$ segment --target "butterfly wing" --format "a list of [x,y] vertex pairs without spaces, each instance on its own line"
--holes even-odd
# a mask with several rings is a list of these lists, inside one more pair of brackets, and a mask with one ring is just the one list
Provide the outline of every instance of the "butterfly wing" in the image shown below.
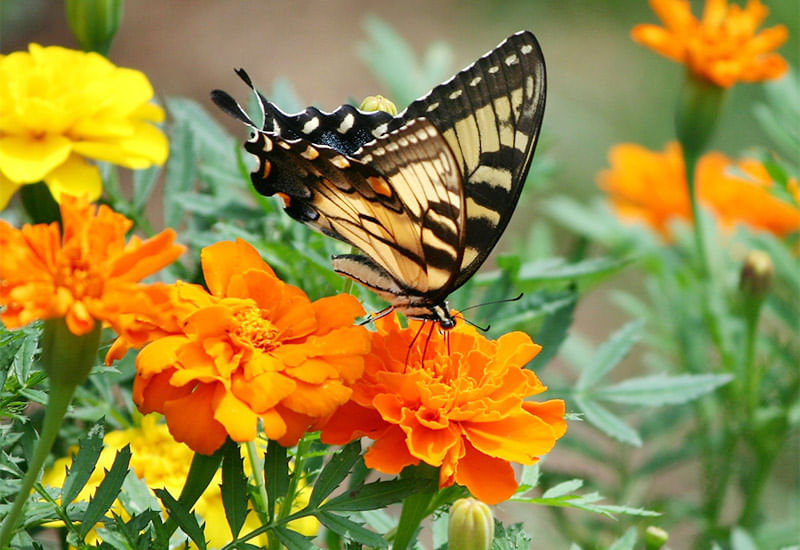
[[250,176],[258,192],[267,195],[279,194],[284,200],[286,213],[317,230],[359,248],[369,259],[354,262],[352,256],[342,258],[334,264],[335,269],[384,294],[401,295],[436,296],[451,286],[456,272],[452,266],[460,265],[465,223],[461,176],[455,158],[443,137],[429,121],[414,120],[359,149],[357,156],[346,156],[336,150],[298,136],[288,141],[283,135],[265,131],[257,132],[244,147],[258,158],[259,166]]
[[544,59],[537,40],[531,32],[523,31],[508,38],[496,48],[409,106],[393,124],[403,125],[406,120],[423,117],[431,121],[442,134],[453,152],[463,175],[467,225],[462,263],[452,289],[459,287],[480,267],[499,239],[513,214],[530,166],[542,121],[545,103],[546,79]]

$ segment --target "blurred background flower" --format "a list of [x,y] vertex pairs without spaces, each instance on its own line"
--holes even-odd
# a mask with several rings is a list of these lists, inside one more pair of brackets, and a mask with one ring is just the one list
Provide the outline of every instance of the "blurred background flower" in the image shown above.
[[152,123],[164,120],[164,110],[150,102],[155,94],[145,74],[135,70],[117,67],[99,54],[82,52],[56,46],[43,47],[32,42],[27,49],[0,56],[0,198],[0,209],[4,208],[13,193],[22,185],[45,181],[57,202],[64,193],[96,200],[102,193],[102,181],[98,167],[85,159],[104,161],[135,169],[139,169],[166,162],[168,151],[167,137]]

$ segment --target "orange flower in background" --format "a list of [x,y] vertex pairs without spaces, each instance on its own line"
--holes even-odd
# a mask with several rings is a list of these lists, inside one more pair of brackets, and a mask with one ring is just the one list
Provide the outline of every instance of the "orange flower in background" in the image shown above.
[[553,400],[542,403],[524,400],[546,390],[534,373],[523,367],[542,349],[522,332],[511,332],[492,342],[466,324],[460,324],[444,336],[430,323],[415,340],[421,322],[411,321],[407,329],[401,328],[393,314],[376,321],[377,332],[371,333],[373,352],[367,357],[364,375],[353,387],[353,399],[338,410],[322,429],[322,441],[328,444],[343,444],[365,435],[376,440],[365,456],[367,466],[389,474],[397,474],[406,466],[424,462],[440,469],[440,487],[458,483],[465,486],[478,498],[491,504],[500,502],[512,496],[518,486],[510,462],[532,464],[551,449],[566,430],[564,401]]
[[[635,144],[621,144],[612,148],[609,154],[611,168],[598,174],[598,183],[608,194],[613,207],[622,219],[643,221],[667,239],[671,236],[669,224],[673,219],[691,220],[691,212],[682,152],[677,142],[670,142],[663,153],[653,152]],[[759,161],[748,159],[734,162],[721,153],[713,152],[702,156],[697,165],[696,179],[698,196],[703,206],[713,211],[721,225],[727,229],[740,223],[781,236],[800,229],[800,209],[773,196],[768,189],[773,184],[765,167]],[[797,184],[792,180],[790,187]]]
[[45,181],[57,202],[65,194],[97,200],[102,192],[102,181],[98,167],[86,159],[108,162],[137,170],[165,162],[168,152],[167,138],[154,124],[164,120],[164,110],[150,102],[154,95],[153,89],[145,74],[135,70],[116,66],[99,54],[77,51],[55,46],[44,47],[31,43],[28,50],[0,56],[0,209],[4,208],[12,195],[21,185]]
[[255,439],[258,421],[262,421],[266,436],[286,446],[293,445],[315,423],[331,414],[351,397],[351,385],[362,373],[365,355],[370,351],[370,340],[365,328],[353,325],[354,319],[364,313],[356,299],[349,295],[340,295],[311,302],[301,290],[279,280],[253,247],[241,240],[217,243],[203,250],[201,258],[203,271],[210,293],[200,286],[179,282],[171,288],[171,302],[175,308],[177,332],[164,336],[160,334],[137,355],[137,374],[134,384],[134,400],[143,413],[156,411],[165,415],[170,431],[176,439],[205,454],[213,453],[229,436],[238,442]]
[[75,335],[88,334],[94,327],[96,321],[108,322],[119,334],[135,339],[133,335],[139,328],[138,315],[151,313],[152,300],[162,293],[166,285],[142,285],[137,282],[173,262],[185,249],[174,243],[175,233],[170,228],[144,241],[135,236],[126,243],[125,237],[133,222],[102,204],[99,208],[83,199],[65,196],[60,206],[63,223],[63,236],[57,223],[30,225],[17,229],[0,219],[0,305],[5,306],[0,317],[7,328],[17,328],[36,320],[65,317],[68,328]]
[[729,5],[727,0],[706,0],[702,19],[698,20],[692,15],[689,0],[650,0],[650,5],[662,21],[665,27],[649,24],[641,24],[634,27],[631,34],[635,41],[652,49],[669,59],[686,64],[692,73],[721,87],[729,87],[739,81],[750,82],[779,78],[789,69],[786,62],[780,55],[771,52],[787,41],[788,31],[784,25],[779,25],[757,32],[758,28],[767,16],[769,10],[758,0],[749,0],[744,8],[734,4]]

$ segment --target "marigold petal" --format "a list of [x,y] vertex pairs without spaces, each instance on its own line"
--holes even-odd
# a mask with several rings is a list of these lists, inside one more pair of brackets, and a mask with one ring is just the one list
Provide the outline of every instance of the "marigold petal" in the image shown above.
[[220,395],[214,411],[214,419],[218,421],[224,428],[233,441],[244,442],[255,440],[257,433],[257,425],[258,417],[249,406],[238,399],[233,393],[226,391],[222,385],[217,385],[217,394]]
[[387,474],[397,474],[406,466],[419,464],[419,459],[411,455],[407,449],[405,434],[398,426],[389,430],[373,443],[373,444],[364,456],[366,466]]
[[297,385],[295,381],[281,373],[275,372],[265,372],[252,378],[247,378],[243,376],[235,376],[232,382],[232,390],[237,397],[248,405],[254,411],[261,414],[276,406],[280,401],[295,391]]
[[668,31],[655,25],[649,24],[641,24],[635,26],[631,32],[631,36],[634,41],[642,45],[650,48],[662,55],[675,61],[684,61],[686,58],[686,48],[679,42],[675,40],[673,35]]
[[460,444],[462,434],[460,428],[452,424],[442,429],[427,429],[418,422],[409,418],[400,425],[406,433],[406,440],[409,453],[430,465],[435,466],[441,465],[446,453]]
[[523,402],[523,409],[540,418],[552,428],[554,437],[557,439],[563,436],[567,429],[567,424],[564,418],[566,411],[565,401],[558,399],[543,402],[529,401]]
[[529,414],[517,414],[495,422],[471,422],[462,424],[466,437],[477,450],[487,455],[523,464],[531,464],[535,462],[538,456],[545,454],[551,450],[555,444],[555,437],[552,429],[542,418]]
[[283,406],[295,412],[315,418],[331,415],[337,407],[347,402],[353,391],[339,382],[333,380],[319,385],[306,383],[298,381],[294,392],[285,397],[282,402]]
[[357,317],[365,315],[364,309],[355,297],[348,294],[338,294],[340,295],[322,298],[313,302],[312,306],[314,310],[317,323],[316,333],[320,335],[324,335],[344,325],[349,325],[353,323]]
[[179,257],[187,249],[181,245],[173,244],[176,237],[175,231],[169,228],[138,244],[134,247],[130,247],[114,261],[110,276],[122,281],[137,282],[167,266]]
[[275,410],[279,414],[286,425],[286,433],[282,436],[276,439],[279,444],[285,447],[291,447],[297,444],[300,438],[309,430],[310,426],[314,423],[314,419],[286,408],[278,406]]
[[139,375],[146,378],[162,372],[167,369],[173,368],[177,361],[177,353],[179,349],[190,342],[187,338],[181,335],[174,335],[161,338],[145,346],[138,354],[136,360],[137,371]]
[[511,365],[525,365],[535,357],[541,351],[542,347],[531,340],[530,336],[523,332],[515,331],[501,336],[497,341],[497,345],[495,363],[505,369],[510,368]]
[[267,438],[276,441],[282,438],[286,435],[288,428],[281,415],[273,409],[261,413],[260,417],[262,418],[264,432]]
[[241,274],[251,269],[266,272],[277,280],[274,272],[264,260],[253,246],[241,239],[237,239],[235,242],[223,241],[204,248],[201,252],[201,260],[204,278],[206,284],[211,294],[219,297],[228,296],[228,285],[232,276]]
[[70,140],[60,135],[45,134],[38,138],[33,138],[11,135],[0,137],[0,170],[7,178],[16,183],[32,183],[42,180],[53,170],[66,161],[70,154],[72,146]]
[[459,460],[455,473],[455,481],[461,485],[466,486],[476,498],[488,504],[493,505],[505,501],[513,495],[517,488],[517,484],[512,466],[506,461],[488,456],[475,449],[470,445],[466,445],[465,455]]
[[169,382],[172,374],[172,369],[147,377],[137,375],[134,380],[133,391],[133,400],[139,410],[144,414],[152,412],[158,412],[163,413],[165,403],[182,397],[191,393],[193,387],[189,386],[176,387]]
[[197,452],[208,455],[213,454],[224,442],[227,436],[224,426],[214,418],[213,400],[216,389],[216,384],[205,384],[197,387],[194,392],[180,398],[165,402],[163,413],[165,415],[170,432],[176,440],[184,443]]
[[90,201],[98,200],[102,193],[102,179],[98,167],[90,164],[78,155],[71,155],[67,160],[47,175],[44,179],[53,197],[57,202],[61,202],[64,195],[83,197]]
[[382,418],[375,409],[360,406],[351,400],[340,407],[336,411],[321,428],[321,439],[323,443],[331,445],[344,445],[357,438],[367,436],[373,439],[378,439],[389,429],[393,429]]

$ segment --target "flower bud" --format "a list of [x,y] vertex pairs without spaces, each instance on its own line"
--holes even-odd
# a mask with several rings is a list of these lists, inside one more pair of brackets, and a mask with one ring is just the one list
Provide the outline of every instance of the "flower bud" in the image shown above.
[[380,95],[366,97],[362,102],[359,108],[364,111],[370,112],[379,111],[385,112],[393,116],[397,116],[397,109],[394,103],[388,99]]
[[69,386],[74,387],[80,385],[86,380],[91,369],[95,365],[102,329],[102,323],[96,320],[93,329],[84,335],[76,335],[71,332],[64,317],[50,319],[45,321],[41,342],[41,363],[49,378],[52,385]]
[[713,133],[722,107],[726,89],[689,73],[682,88],[678,102],[675,119],[677,137],[683,148],[685,155],[699,156]]
[[769,254],[760,250],[752,250],[747,255],[740,274],[740,290],[745,294],[749,296],[758,298],[763,297],[770,288],[774,274],[774,266]]
[[122,0],[65,0],[67,20],[70,28],[84,51],[94,51],[106,56],[122,16]]
[[667,532],[659,527],[655,526],[648,526],[645,532],[645,546],[646,550],[658,550],[663,547],[666,543],[669,537]]
[[448,549],[453,550],[487,550],[491,548],[494,532],[494,519],[490,507],[486,504],[473,498],[464,498],[455,501],[451,507],[449,515],[448,538]]

